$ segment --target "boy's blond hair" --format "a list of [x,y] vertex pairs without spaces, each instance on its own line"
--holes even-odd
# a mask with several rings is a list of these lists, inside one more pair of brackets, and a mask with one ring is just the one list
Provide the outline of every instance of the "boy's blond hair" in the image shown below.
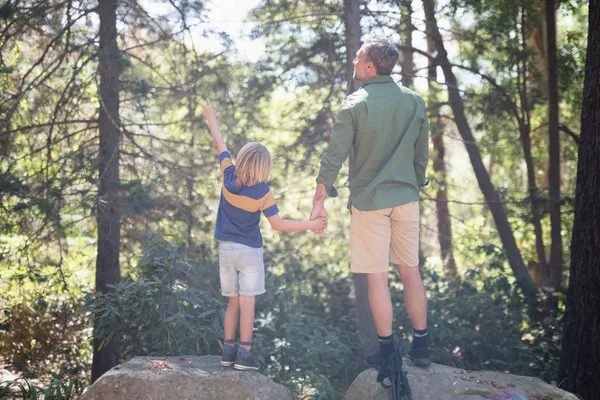
[[272,164],[270,153],[266,147],[261,142],[249,142],[241,148],[236,157],[236,170],[235,175],[242,185],[251,186],[261,183],[265,183],[268,179]]

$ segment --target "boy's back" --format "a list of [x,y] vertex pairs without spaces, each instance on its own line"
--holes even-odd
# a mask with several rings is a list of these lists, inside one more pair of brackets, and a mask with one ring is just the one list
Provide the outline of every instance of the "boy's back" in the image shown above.
[[215,238],[222,241],[230,241],[256,248],[262,247],[262,237],[259,226],[261,210],[267,218],[277,214],[279,210],[269,186],[265,183],[261,183],[251,186],[236,183],[236,167],[232,162],[229,152],[222,152],[219,157],[223,179],[223,183],[220,202],[215,229]]

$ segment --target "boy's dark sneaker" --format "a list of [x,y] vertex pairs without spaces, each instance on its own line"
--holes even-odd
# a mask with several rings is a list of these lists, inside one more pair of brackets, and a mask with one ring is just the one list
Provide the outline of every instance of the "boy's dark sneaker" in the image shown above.
[[415,348],[413,347],[408,353],[409,357],[413,362],[415,366],[423,368],[430,366],[429,352],[427,347]]
[[234,365],[234,369],[243,371],[248,370],[258,370],[260,366],[255,360],[251,352],[240,347],[237,354],[237,358]]
[[372,367],[378,367],[382,365],[385,359],[385,358],[382,353],[381,348],[379,348],[376,353],[370,355],[365,358],[365,364]]
[[224,345],[223,348],[223,353],[221,363],[221,365],[225,367],[229,367],[235,364],[237,353],[237,347],[235,346]]

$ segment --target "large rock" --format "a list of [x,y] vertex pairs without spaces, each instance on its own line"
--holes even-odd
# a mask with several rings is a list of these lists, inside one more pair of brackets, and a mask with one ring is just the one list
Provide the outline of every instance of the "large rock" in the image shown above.
[[[404,359],[404,370],[408,372],[408,378],[413,400],[448,400],[511,399],[548,400],[560,399],[577,400],[576,396],[552,386],[537,378],[505,374],[501,372],[481,371],[468,371],[442,365],[432,364],[426,369],[414,367],[411,362]],[[376,382],[377,373],[376,369],[369,369],[362,372],[355,380],[347,391],[346,400],[392,400],[391,390],[383,389],[380,384]]]
[[20,378],[20,376],[6,369],[4,369],[4,366],[0,364],[0,382],[7,381],[11,381],[16,380]]
[[220,356],[187,356],[183,357],[136,357],[110,370],[98,379],[78,400],[143,400],[165,400],[169,399],[188,400],[217,400],[221,399],[234,400],[292,400],[291,392],[283,386],[272,381],[258,372],[238,371],[220,366]]

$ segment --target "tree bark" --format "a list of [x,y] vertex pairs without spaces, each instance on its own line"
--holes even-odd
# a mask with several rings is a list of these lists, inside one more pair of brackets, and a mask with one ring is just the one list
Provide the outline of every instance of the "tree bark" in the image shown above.
[[[367,278],[367,274],[359,274],[355,273],[353,276],[353,281],[355,292],[357,319],[357,329],[359,334],[360,344],[357,364],[364,369],[364,357],[375,351],[378,345],[377,336],[369,303]],[[345,74],[348,85],[347,90],[347,94],[351,94],[360,88],[360,82],[353,78],[354,70],[353,61],[361,45],[360,6],[360,0],[344,0],[344,20],[346,32],[346,59]],[[351,150],[349,162],[351,171],[354,160],[354,155]]]
[[[97,10],[100,22],[99,35],[100,39],[98,72],[100,76],[99,97],[99,172],[97,214],[98,238],[96,268],[96,292],[107,293],[110,289],[109,284],[116,285],[120,279],[120,266],[119,262],[120,246],[120,218],[118,206],[118,191],[120,183],[119,170],[120,149],[119,88],[119,63],[120,55],[117,43],[117,33],[116,22],[117,0],[105,0],[99,2]],[[107,371],[118,364],[118,348],[114,340],[100,348],[102,340],[96,335],[98,319],[96,319],[94,325],[92,375],[92,383]]]
[[344,19],[346,34],[346,61],[345,70],[346,82],[348,83],[347,94],[352,93],[360,88],[361,83],[354,78],[354,70],[353,61],[361,45],[360,7],[360,0],[344,0]]
[[[535,239],[535,245],[539,266],[542,271],[547,271],[547,262],[541,221],[542,217],[540,209],[539,191],[537,186],[536,177],[536,171],[532,154],[531,137],[531,110],[529,104],[529,97],[530,75],[528,65],[531,57],[522,57],[518,64],[518,91],[520,102],[521,117],[519,119],[519,125],[520,137],[523,149],[527,173],[528,189]],[[515,27],[520,33],[522,50],[523,54],[527,54],[529,48],[527,44],[528,37],[529,11],[526,7],[525,2],[521,0],[519,11],[520,11],[515,20]],[[546,279],[541,283],[546,285]]]
[[428,26],[427,30],[431,35],[438,51],[438,58],[444,74],[449,94],[449,99],[457,127],[464,142],[480,188],[493,217],[509,263],[518,284],[527,298],[532,299],[537,292],[537,288],[532,281],[525,266],[520,252],[518,248],[504,208],[496,190],[491,181],[483,163],[482,158],[464,111],[464,105],[458,89],[457,80],[453,72],[436,20],[433,0],[423,0],[425,15]]
[[527,58],[530,60],[530,63],[541,76],[544,80],[548,78],[548,42],[547,21],[543,16],[547,0],[528,0],[530,1],[520,3],[528,9],[530,13],[534,14],[536,18],[530,18],[528,22],[528,29],[527,44],[531,52]]
[[401,3],[402,22],[400,31],[403,49],[406,49],[401,53],[403,54],[402,65],[402,85],[409,88],[413,88],[414,78],[413,80],[414,68],[414,64],[412,48],[412,34],[413,30],[412,19],[412,0],[402,0]]
[[600,300],[600,89],[600,0],[590,0],[589,7],[588,41],[584,83],[581,128],[576,189],[575,213],[571,246],[571,263],[566,305],[564,332],[558,382],[561,382],[561,387],[587,400],[600,399],[598,384],[600,380]]
[[[543,231],[541,223],[542,216],[540,209],[539,190],[537,186],[535,169],[532,152],[531,137],[531,131],[529,123],[521,124],[520,131],[520,137],[524,153],[524,157],[527,173],[528,189],[530,206],[532,214],[532,222],[534,229],[536,254],[537,254],[539,266],[542,271],[547,271],[547,262],[543,237]],[[545,276],[541,284],[546,285],[547,280]]]
[[[196,107],[197,107],[196,98],[193,94],[188,97],[188,110],[187,117],[190,122],[190,130],[191,134],[188,151],[189,172],[186,176],[186,180],[188,213],[186,222],[187,250],[189,253],[193,248],[193,238],[194,216],[195,203],[194,184],[194,180],[193,176],[196,171],[195,161],[197,157],[195,149],[195,140],[197,128],[195,125]],[[195,85],[193,82],[189,85],[195,89]]]
[[[434,150],[434,154],[433,167],[437,184],[436,201],[438,239],[443,268],[446,279],[455,279],[457,276],[456,265],[453,253],[452,240],[452,227],[448,204],[447,189],[447,171],[445,159],[444,129],[445,124],[441,121],[439,107],[435,107],[434,111],[430,117],[430,128]],[[428,104],[431,106],[440,102],[439,94],[440,90],[437,81],[437,66],[434,59],[430,59],[428,66]],[[435,45],[430,34],[427,41],[428,53],[433,55],[435,52]]]
[[560,170],[559,106],[557,56],[556,31],[556,9],[554,0],[546,0],[546,17],[548,52],[548,84],[549,106],[549,198],[551,229],[551,243],[549,268],[549,282],[554,289],[560,289],[563,271],[563,254],[561,228],[561,210],[560,203],[561,199],[560,188],[561,181]]

